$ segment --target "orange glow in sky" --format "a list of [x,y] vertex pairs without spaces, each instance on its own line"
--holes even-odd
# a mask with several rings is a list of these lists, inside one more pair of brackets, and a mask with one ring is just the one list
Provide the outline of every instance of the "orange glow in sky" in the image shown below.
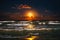
[[28,17],[26,19],[30,21],[37,19],[35,18],[38,17],[38,13],[34,10],[27,10],[24,15],[26,16],[24,17]]
[[26,15],[28,20],[33,20],[35,17],[35,13],[32,11],[27,11],[25,15],[25,17]]
[[34,17],[34,14],[31,12],[30,12],[26,15],[29,17]]

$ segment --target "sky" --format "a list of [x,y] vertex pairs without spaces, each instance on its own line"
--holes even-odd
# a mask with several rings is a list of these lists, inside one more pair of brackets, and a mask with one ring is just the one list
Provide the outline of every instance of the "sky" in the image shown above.
[[[60,17],[60,0],[0,0],[0,16],[2,14],[3,15],[8,13],[6,12],[11,12],[15,11],[13,12],[17,11],[17,7],[22,4],[25,4],[30,6],[35,9],[40,13],[38,14],[48,15],[57,16],[55,17]],[[3,18],[4,18],[4,17],[3,16]]]

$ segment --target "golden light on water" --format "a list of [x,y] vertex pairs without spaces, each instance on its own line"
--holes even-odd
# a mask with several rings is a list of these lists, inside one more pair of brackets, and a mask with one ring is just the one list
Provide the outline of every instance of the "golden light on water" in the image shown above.
[[27,40],[34,40],[34,38],[27,38]]
[[34,29],[34,26],[36,25],[29,24],[26,28],[30,29]]
[[33,29],[33,25],[28,25],[29,30],[30,29]]
[[35,40],[36,37],[37,39],[37,36],[31,36],[30,38],[26,38],[26,40]]

